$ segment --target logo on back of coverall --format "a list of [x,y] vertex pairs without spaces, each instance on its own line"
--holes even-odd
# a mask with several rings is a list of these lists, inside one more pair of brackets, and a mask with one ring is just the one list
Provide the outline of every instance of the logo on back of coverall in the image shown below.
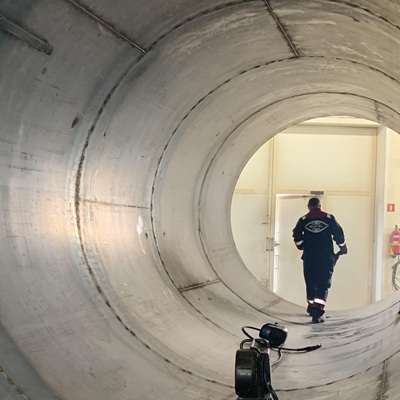
[[305,229],[306,229],[310,232],[315,233],[319,233],[329,227],[330,226],[326,223],[322,221],[318,220],[315,220],[310,222],[305,225]]

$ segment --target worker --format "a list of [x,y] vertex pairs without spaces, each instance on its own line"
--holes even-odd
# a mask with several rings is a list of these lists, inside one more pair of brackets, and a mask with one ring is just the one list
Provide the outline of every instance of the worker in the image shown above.
[[[319,198],[314,197],[309,199],[308,204],[309,213],[300,218],[293,230],[293,237],[296,247],[303,252],[302,256],[307,298],[307,312],[312,318],[312,323],[319,323],[324,322],[323,316],[327,298],[335,263],[339,255],[347,254],[347,248],[343,230],[333,215],[322,211]],[[333,239],[339,247],[339,252],[335,254],[334,252]]]

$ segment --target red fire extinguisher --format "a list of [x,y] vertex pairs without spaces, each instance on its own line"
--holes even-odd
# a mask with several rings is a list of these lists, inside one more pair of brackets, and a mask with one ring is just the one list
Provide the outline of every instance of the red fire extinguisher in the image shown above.
[[390,255],[393,257],[397,256],[395,255],[400,255],[400,231],[397,225],[395,225],[395,227],[391,234],[390,239]]

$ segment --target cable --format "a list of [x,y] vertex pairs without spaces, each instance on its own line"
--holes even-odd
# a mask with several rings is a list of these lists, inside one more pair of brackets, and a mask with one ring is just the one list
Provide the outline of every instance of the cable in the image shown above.
[[[322,344],[318,344],[316,345],[308,346],[300,348],[288,348],[280,346],[276,347],[271,346],[271,350],[278,352],[278,359],[270,366],[272,367],[276,365],[281,361],[283,356],[282,354],[282,350],[286,351],[287,352],[300,352],[304,353],[317,350],[318,349],[322,347]],[[253,341],[257,339],[250,335],[246,330],[247,329],[251,329],[259,332],[262,331],[258,328],[250,326],[243,326],[242,328],[242,332],[244,333],[246,337]]]
[[271,373],[269,365],[269,358],[268,361],[268,365],[265,364],[265,359],[263,359],[262,367],[263,373],[264,384],[266,389],[267,389],[267,393],[263,393],[269,395],[269,397],[268,398],[272,400],[279,400],[272,386],[271,381]]
[[317,345],[304,347],[305,348],[296,348],[296,349],[280,347],[276,348],[272,348],[272,350],[278,352],[278,358],[275,362],[271,364],[271,367],[273,367],[279,363],[283,358],[282,350],[283,350],[287,353],[284,354],[290,354],[290,352],[300,352],[304,353],[317,350],[318,349],[322,347],[322,343]]
[[260,332],[260,329],[255,327],[248,326],[244,326],[241,328],[243,333],[250,339],[252,339],[250,340],[256,339],[250,335],[246,332],[245,328],[250,329],[256,330],[256,331]]
[[279,363],[282,359],[283,357],[281,349],[280,348],[278,349],[273,349],[273,350],[278,352],[278,358],[275,362],[271,364],[271,367],[273,367]]
[[400,283],[400,279],[398,278],[397,277],[397,269],[400,263],[400,259],[398,259],[398,260],[392,267],[392,288],[394,291],[398,291],[400,289],[400,285],[399,286],[398,282]]
[[316,350],[322,347],[322,344],[316,344],[318,345],[308,346],[306,347],[293,349],[289,348],[280,347],[281,350],[291,351],[300,352],[308,352]]

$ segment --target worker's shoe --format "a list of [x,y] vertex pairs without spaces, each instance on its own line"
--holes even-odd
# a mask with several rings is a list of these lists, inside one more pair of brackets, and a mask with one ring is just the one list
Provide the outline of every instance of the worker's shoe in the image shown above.
[[321,323],[325,322],[324,318],[315,316],[312,316],[312,323],[314,324]]
[[324,315],[324,310],[320,309],[321,308],[310,307],[310,315],[312,318],[312,323],[323,323],[324,321],[324,319],[322,317],[323,313]]
[[[311,317],[312,313],[312,306],[309,304],[307,307],[307,311],[308,315],[310,315]],[[399,313],[400,315],[400,310]]]

